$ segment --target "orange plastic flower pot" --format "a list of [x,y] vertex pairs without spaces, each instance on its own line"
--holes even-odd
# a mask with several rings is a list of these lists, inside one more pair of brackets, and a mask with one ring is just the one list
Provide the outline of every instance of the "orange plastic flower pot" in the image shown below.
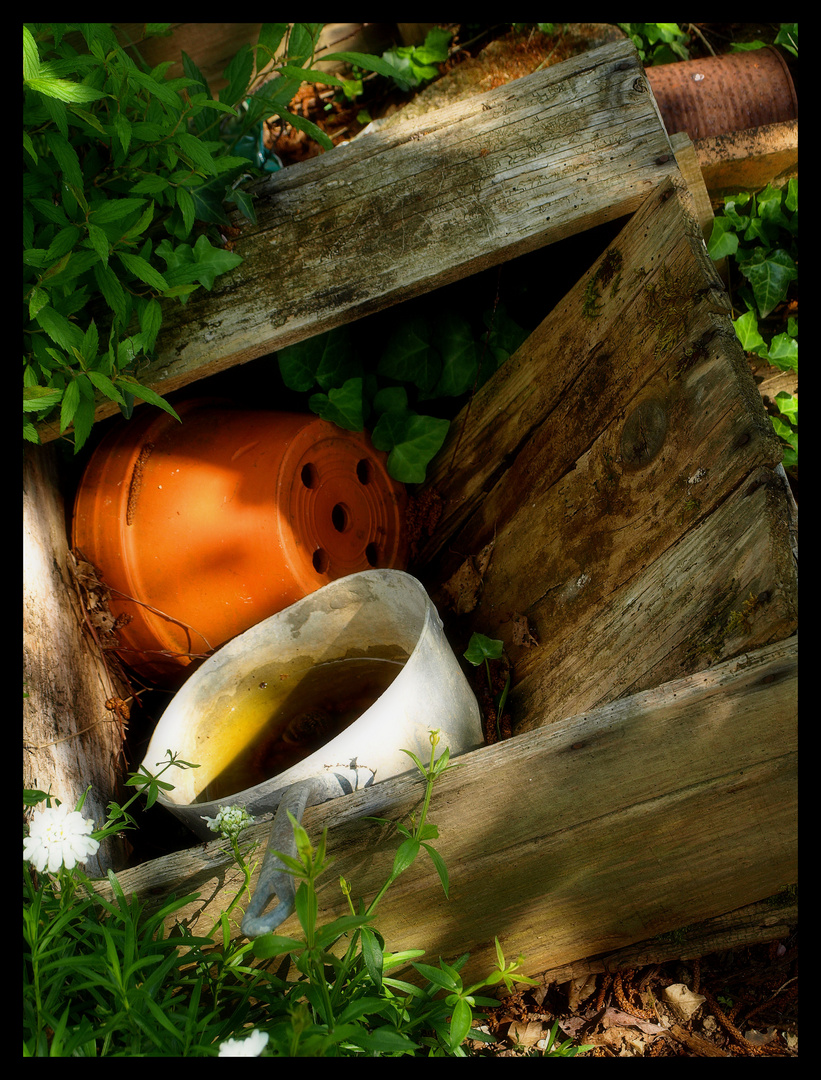
[[118,619],[118,654],[142,677],[163,686],[177,687],[193,664],[233,637],[338,577],[374,568],[405,568],[404,488],[388,475],[384,456],[375,450],[365,434],[351,433],[313,416],[236,409],[211,400],[187,402],[177,408],[182,424],[162,412],[150,412],[122,424],[99,444],[86,470],[75,500],[72,542],[77,554],[95,566],[110,591],[110,613]]

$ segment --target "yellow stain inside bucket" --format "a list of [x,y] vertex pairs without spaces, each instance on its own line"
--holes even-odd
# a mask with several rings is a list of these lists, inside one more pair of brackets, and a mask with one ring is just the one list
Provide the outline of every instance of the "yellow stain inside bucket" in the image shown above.
[[387,655],[350,656],[318,664],[310,661],[294,668],[275,667],[256,671],[252,678],[246,679],[230,698],[221,697],[197,732],[196,744],[189,751],[202,768],[193,771],[199,788],[195,802],[217,801],[256,786],[290,768],[329,742],[370,708],[398,676],[408,657],[400,648],[382,650]]

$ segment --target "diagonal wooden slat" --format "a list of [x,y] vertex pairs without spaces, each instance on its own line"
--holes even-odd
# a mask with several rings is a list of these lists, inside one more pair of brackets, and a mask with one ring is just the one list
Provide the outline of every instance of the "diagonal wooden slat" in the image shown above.
[[[321,156],[285,169],[255,184],[257,226],[236,218],[243,231],[234,248],[245,260],[234,272],[217,279],[211,292],[200,290],[185,305],[166,303],[156,359],[138,374],[143,382],[165,393],[589,228],[631,213],[663,179],[678,172],[667,135],[632,43],[622,42],[589,52],[489,92],[354,141]],[[113,402],[99,401],[97,419],[116,413]],[[42,428],[43,440],[58,436],[57,424]]]

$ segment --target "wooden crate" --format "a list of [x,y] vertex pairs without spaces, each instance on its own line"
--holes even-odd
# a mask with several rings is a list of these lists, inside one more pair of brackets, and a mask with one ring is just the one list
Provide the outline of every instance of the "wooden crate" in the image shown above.
[[[723,289],[703,247],[701,226],[631,45],[607,47],[299,167],[263,182],[259,224],[241,243],[246,262],[229,280],[172,317],[153,375],[157,389],[179,386],[598,224],[630,216],[621,233],[518,352],[464,409],[428,482],[445,511],[419,553],[418,572],[442,606],[457,605],[459,634],[474,628],[502,637],[515,667],[516,738],[466,754],[435,790],[430,810],[453,886],[446,902],[431,862],[421,858],[398,881],[381,904],[379,925],[390,949],[425,947],[430,958],[472,952],[468,977],[487,971],[497,934],[507,954],[526,953],[526,973],[554,970],[753,903],[795,879],[796,576],[790,507],[777,447],[733,333]],[[321,892],[321,919],[347,910],[336,883],[340,874],[371,897],[390,867],[396,840],[368,817],[400,818],[419,805],[423,785],[410,775],[306,811],[305,825],[314,836],[327,825],[334,870]],[[182,913],[195,931],[209,928],[240,882],[223,845],[216,841],[119,873],[121,885],[154,906],[171,894],[201,893]]]

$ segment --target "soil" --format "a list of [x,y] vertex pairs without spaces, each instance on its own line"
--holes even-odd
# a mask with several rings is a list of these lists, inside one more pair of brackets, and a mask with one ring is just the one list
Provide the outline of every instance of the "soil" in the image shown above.
[[[558,1020],[557,1045],[568,1040],[590,1047],[586,1057],[796,1057],[798,1052],[798,934],[781,941],[626,971],[582,977],[565,984],[541,986],[514,993],[490,1013],[482,1029],[497,1041],[490,1045],[476,1043],[476,1053],[510,1057],[539,1056],[552,1027]],[[670,998],[683,999],[680,1013],[670,1002]],[[687,998],[696,1010],[688,1017]]]

